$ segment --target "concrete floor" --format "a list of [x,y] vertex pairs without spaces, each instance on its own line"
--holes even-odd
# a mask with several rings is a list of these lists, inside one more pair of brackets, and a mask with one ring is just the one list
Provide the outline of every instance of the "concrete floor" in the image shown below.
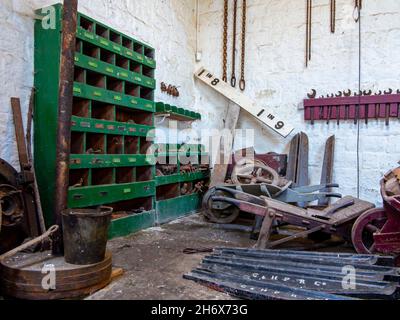
[[[216,225],[205,222],[199,213],[159,227],[146,230],[125,238],[115,239],[109,242],[109,248],[113,254],[114,267],[122,268],[125,272],[122,277],[114,281],[111,285],[88,298],[90,300],[149,300],[153,299],[164,300],[231,300],[230,296],[220,293],[184,279],[182,276],[198,266],[201,261],[207,254],[201,254],[187,255],[182,253],[185,248],[212,248],[220,246],[231,247],[250,247],[256,242],[251,240],[249,232],[223,229]],[[290,246],[301,246],[310,245],[310,240],[298,240]],[[348,251],[343,246],[335,250]]]
[[229,296],[209,289],[192,282],[183,279],[183,274],[188,273],[198,265],[206,254],[187,255],[182,253],[185,248],[197,248],[202,247],[211,248],[219,246],[248,247],[255,243],[249,239],[249,234],[242,231],[230,231],[222,230],[215,225],[207,223],[198,215],[193,215],[162,226],[146,230],[125,238],[115,239],[109,242],[109,248],[113,254],[114,267],[123,268],[125,272],[123,276],[115,281],[111,285],[88,298],[90,300],[135,300],[139,299],[182,300],[188,299],[193,300],[230,300]]

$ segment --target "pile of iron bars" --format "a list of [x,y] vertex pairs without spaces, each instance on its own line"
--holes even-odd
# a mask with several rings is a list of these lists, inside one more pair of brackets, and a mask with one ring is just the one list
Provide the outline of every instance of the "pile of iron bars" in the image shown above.
[[224,292],[238,298],[252,300],[335,300],[374,299],[395,300],[400,298],[400,269],[395,267],[395,258],[387,256],[365,255],[356,255],[344,253],[327,253],[269,250],[218,248],[211,255],[204,258],[201,265],[190,273],[185,275],[185,279],[191,280],[218,291]]

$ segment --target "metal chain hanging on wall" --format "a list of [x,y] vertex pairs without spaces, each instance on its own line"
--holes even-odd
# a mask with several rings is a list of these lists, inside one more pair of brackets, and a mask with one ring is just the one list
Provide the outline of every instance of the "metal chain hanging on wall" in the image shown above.
[[233,31],[232,50],[232,68],[231,81],[231,85],[232,87],[236,87],[236,43],[237,23],[237,11],[238,1],[234,0],[233,22]]
[[222,80],[227,83],[227,60],[228,54],[227,50],[228,36],[228,0],[224,0],[224,9],[223,28],[223,71]]
[[[240,78],[239,87],[243,92],[246,86],[245,75],[245,67],[246,45],[246,34],[247,12],[247,0],[243,0],[242,15],[241,47],[241,73]],[[223,28],[223,59],[222,66],[223,72],[222,77],[223,81],[227,82],[227,72],[228,50],[228,21],[229,11],[228,0],[224,0]],[[233,25],[232,48],[232,62],[231,85],[232,87],[236,87],[237,80],[236,73],[236,45],[237,27],[237,23],[238,1],[236,0],[234,2],[233,15]]]
[[242,46],[241,51],[242,49],[241,56],[241,77],[239,85],[240,91],[244,91],[246,87],[245,74],[245,65],[246,45],[246,32],[247,12],[247,0],[243,0],[242,13]]

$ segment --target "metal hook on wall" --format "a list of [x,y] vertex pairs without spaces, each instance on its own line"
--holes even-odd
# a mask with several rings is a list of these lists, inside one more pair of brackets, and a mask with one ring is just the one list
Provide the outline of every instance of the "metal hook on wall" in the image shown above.
[[362,1],[363,0],[355,0],[355,5],[353,15],[353,17],[356,23],[358,23],[360,19],[362,7],[363,6]]

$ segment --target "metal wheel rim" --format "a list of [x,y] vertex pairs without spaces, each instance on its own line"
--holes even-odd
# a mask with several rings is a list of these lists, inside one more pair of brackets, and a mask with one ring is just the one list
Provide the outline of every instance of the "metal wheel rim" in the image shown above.
[[204,197],[203,202],[203,213],[205,217],[209,220],[214,223],[223,224],[229,224],[234,222],[238,217],[241,211],[236,207],[232,205],[228,205],[228,209],[220,210],[214,209],[212,208],[213,202],[211,198],[216,195],[229,196],[228,194],[222,191],[216,191],[216,188],[213,188],[208,191]]
[[354,246],[356,250],[359,254],[370,254],[376,252],[373,238],[373,234],[377,232],[382,229],[385,224],[387,220],[387,216],[384,209],[373,209],[366,212],[357,219],[353,226],[352,231],[352,241]]
[[[278,186],[280,179],[279,174],[273,169],[262,162],[258,161],[254,162],[250,162],[242,165],[238,164],[235,168],[232,174],[232,182],[235,184],[243,184],[262,183],[266,183]],[[249,176],[255,176],[252,178]],[[248,175],[249,177],[244,177]]]

